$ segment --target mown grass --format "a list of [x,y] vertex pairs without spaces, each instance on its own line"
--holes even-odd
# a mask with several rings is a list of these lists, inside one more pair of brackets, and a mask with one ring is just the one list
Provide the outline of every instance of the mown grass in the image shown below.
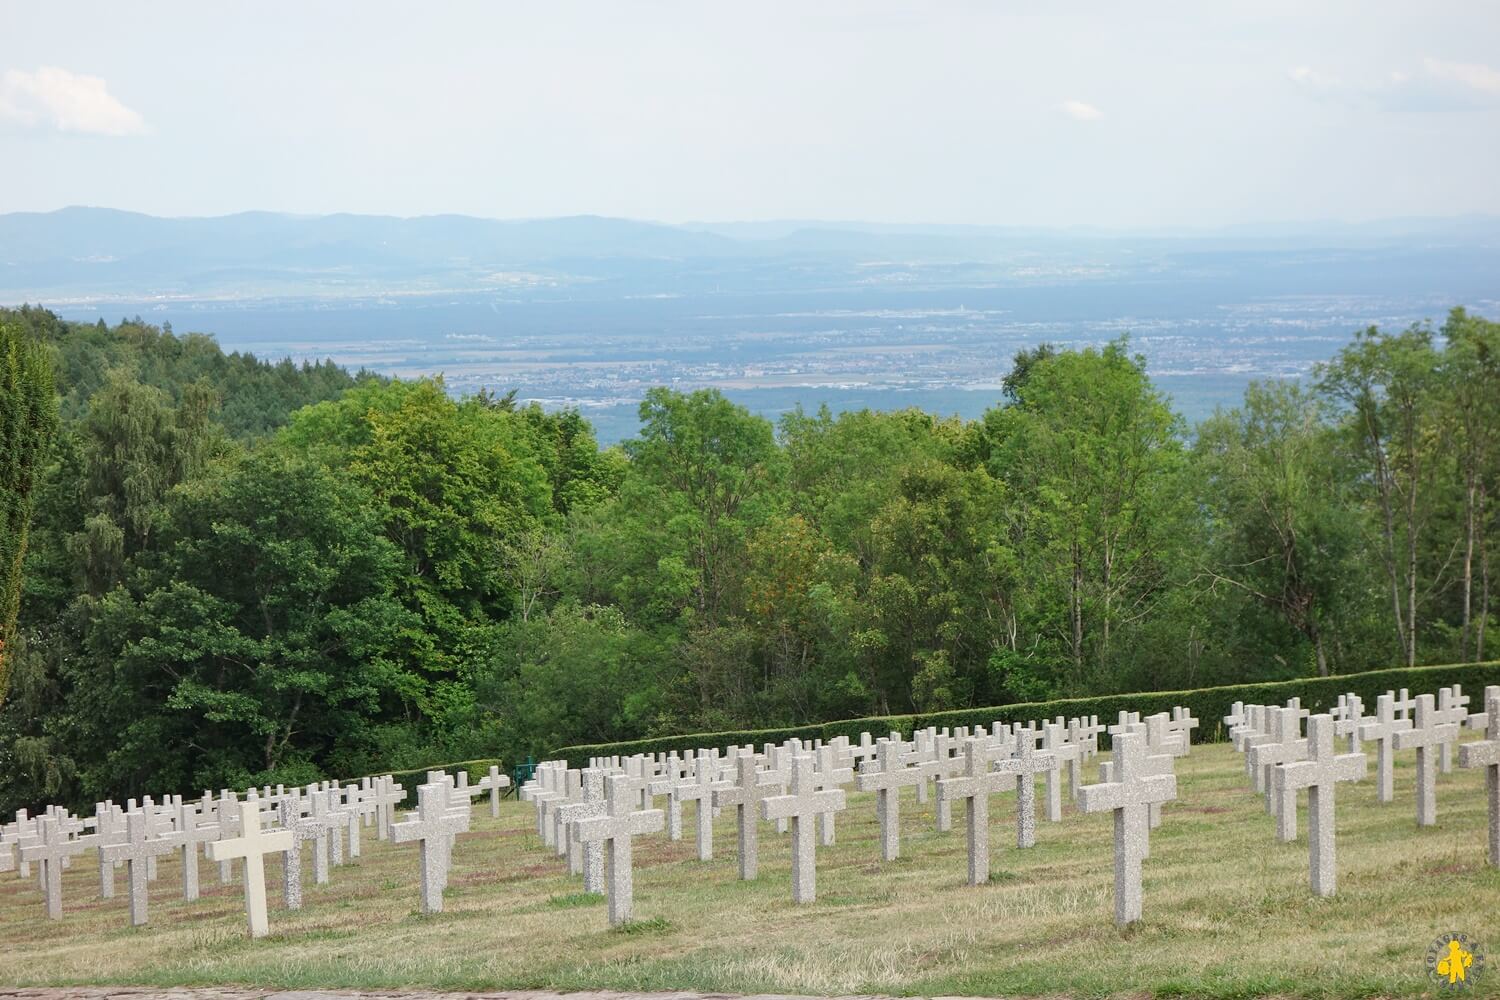
[[[880,863],[871,797],[855,794],[838,821],[838,844],[818,851],[818,902],[801,908],[790,903],[789,843],[764,824],[759,880],[736,880],[733,827],[726,815],[716,823],[716,859],[700,864],[690,836],[676,844],[657,835],[636,844],[636,922],[612,933],[603,909],[537,840],[530,806],[507,802],[498,821],[477,809],[474,831],[460,838],[443,915],[417,913],[417,851],[364,838],[364,857],[335,870],[331,886],[305,885],[306,909],[290,914],[278,906],[279,863],[269,863],[273,934],[256,942],[245,937],[238,887],[218,885],[216,866],[203,865],[204,899],[182,902],[176,861],[164,862],[152,892],[150,926],[130,928],[122,877],[116,900],[100,902],[92,857],[78,858],[65,878],[65,920],[46,921],[35,882],[0,875],[0,981],[22,985],[244,986],[266,988],[660,990],[837,994],[969,995],[1355,998],[1436,994],[1423,965],[1426,947],[1442,931],[1463,931],[1500,956],[1500,872],[1484,865],[1485,800],[1482,774],[1457,770],[1439,779],[1439,826],[1414,827],[1412,755],[1399,760],[1396,803],[1380,806],[1371,780],[1338,788],[1339,896],[1317,900],[1308,893],[1305,814],[1298,843],[1278,844],[1260,798],[1246,788],[1240,760],[1226,745],[1198,747],[1180,766],[1180,801],[1168,806],[1145,867],[1145,920],[1124,932],[1112,924],[1112,836],[1109,816],[1081,816],[1068,807],[1061,823],[1040,821],[1035,849],[1015,850],[1011,796],[992,800],[992,879],[985,887],[967,887],[962,811],[949,834],[936,833],[932,808],[903,799],[902,859]],[[1470,996],[1500,996],[1500,973],[1492,968]]]

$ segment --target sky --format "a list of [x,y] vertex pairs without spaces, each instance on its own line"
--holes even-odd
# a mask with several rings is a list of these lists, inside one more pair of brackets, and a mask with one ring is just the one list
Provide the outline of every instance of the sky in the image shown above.
[[175,216],[266,210],[302,213],[463,214],[512,219],[593,213],[668,222],[801,219],[1139,228],[1500,213],[1500,3],[1433,0],[1114,2],[647,2],[253,3],[0,3],[0,211],[43,211],[80,203]]

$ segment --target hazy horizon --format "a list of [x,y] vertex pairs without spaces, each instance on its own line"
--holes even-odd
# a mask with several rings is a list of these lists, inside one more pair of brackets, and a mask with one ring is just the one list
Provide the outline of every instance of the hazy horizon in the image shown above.
[[810,7],[775,2],[748,8],[671,2],[624,6],[562,2],[535,7],[459,3],[416,12],[391,2],[362,5],[356,18],[340,7],[274,3],[234,9],[170,1],[144,8],[95,3],[9,7],[0,69],[0,213],[95,204],[168,217],[215,216],[253,209],[300,214],[466,215],[506,220],[592,215],[680,224],[704,220],[866,220],[894,224],[1136,229],[1500,214],[1500,60],[1500,7],[1459,3],[1342,2],[1164,3],[1126,9],[1099,1],[1068,6],[844,1]]

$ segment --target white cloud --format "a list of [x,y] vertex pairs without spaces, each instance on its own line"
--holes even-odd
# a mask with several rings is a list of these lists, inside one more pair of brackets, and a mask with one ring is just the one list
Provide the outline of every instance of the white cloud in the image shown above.
[[1500,105],[1500,71],[1481,64],[1451,62],[1430,58],[1424,59],[1419,70],[1394,70],[1378,81],[1348,82],[1304,65],[1288,70],[1288,78],[1303,92],[1316,98],[1354,105],[1367,105],[1393,111],[1441,112],[1485,109]]
[[1428,58],[1424,62],[1424,69],[1431,76],[1453,82],[1486,95],[1500,96],[1500,71],[1484,65],[1450,62]]
[[57,67],[40,67],[36,71],[8,70],[0,78],[0,120],[7,120],[31,127],[52,128],[58,131],[109,136],[120,136],[143,133],[146,129],[142,117],[110,94],[105,80],[99,77],[74,73]]
[[1062,102],[1058,107],[1061,112],[1077,121],[1095,121],[1104,117],[1103,112],[1094,105],[1078,100],[1070,99]]

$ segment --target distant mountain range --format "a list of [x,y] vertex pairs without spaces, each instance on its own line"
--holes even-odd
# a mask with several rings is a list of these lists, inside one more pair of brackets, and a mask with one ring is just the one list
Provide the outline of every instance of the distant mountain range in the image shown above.
[[1233,251],[1462,247],[1500,248],[1500,219],[1489,217],[1246,226],[1200,231],[1115,232],[1087,229],[1039,230],[1013,227],[806,222],[701,223],[673,225],[591,216],[507,221],[452,215],[409,218],[346,214],[307,216],[257,212],[202,218],[164,218],[103,208],[73,207],[52,212],[0,214],[0,303],[24,301],[204,300],[519,292],[604,285],[641,294],[668,294],[681,285],[697,288],[727,282],[745,290],[787,280],[818,288],[865,280],[863,268],[911,265],[928,282],[959,271],[964,281],[981,280],[994,266],[1013,271],[1018,262],[1087,266],[1141,253],[1212,254]]

